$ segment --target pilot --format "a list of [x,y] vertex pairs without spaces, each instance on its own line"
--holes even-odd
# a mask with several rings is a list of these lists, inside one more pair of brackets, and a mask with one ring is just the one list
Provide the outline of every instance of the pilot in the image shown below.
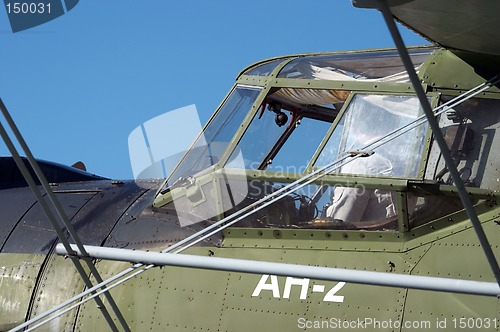
[[[396,215],[395,208],[392,197],[391,192],[379,189],[371,190],[359,185],[355,187],[336,187],[333,192],[332,204],[327,208],[326,217],[347,222],[369,221],[382,220]],[[341,168],[341,173],[346,174],[366,175],[375,176],[389,176],[393,171],[393,165],[390,160],[383,156],[380,148],[375,150],[373,154],[359,157],[349,162]],[[355,151],[355,149],[361,149],[385,134],[376,126],[362,128],[351,128],[351,135],[347,139],[350,148],[346,151]]]

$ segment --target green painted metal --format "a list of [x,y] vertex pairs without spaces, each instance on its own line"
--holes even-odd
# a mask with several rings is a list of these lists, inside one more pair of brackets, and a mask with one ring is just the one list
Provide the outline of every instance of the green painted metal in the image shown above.
[[[441,49],[433,53],[429,58],[422,66],[419,75],[422,80],[427,86],[429,90],[450,94],[451,91],[455,91],[454,95],[468,90],[492,78],[499,73],[497,70],[486,67],[482,67],[486,64],[480,62],[479,64],[469,63],[459,57],[455,54],[448,50]],[[494,86],[482,95],[486,97],[498,99],[499,88]]]
[[0,262],[0,283],[2,291],[0,293],[0,331],[5,331],[15,327],[25,321],[26,316],[29,312],[31,299],[36,286],[37,278],[38,274],[42,267],[46,257],[44,255],[12,254],[8,254],[2,253]]
[[[61,303],[67,299],[76,295],[85,290],[85,285],[70,260],[63,257],[51,254],[48,257],[43,269],[38,277],[38,283],[37,287],[33,293],[32,302],[32,307],[28,318],[33,318],[42,313]],[[78,308],[76,308],[45,325],[41,326],[37,331],[52,331],[56,330],[63,331],[70,331],[74,325],[78,315]],[[103,323],[103,327],[109,328],[101,313],[99,315]],[[87,275],[90,274],[89,269],[85,268]],[[96,306],[94,302],[92,306]]]

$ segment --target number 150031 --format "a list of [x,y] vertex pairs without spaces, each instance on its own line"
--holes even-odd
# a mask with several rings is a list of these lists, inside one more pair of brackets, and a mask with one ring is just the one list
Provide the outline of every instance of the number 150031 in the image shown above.
[[459,318],[452,318],[452,324],[454,329],[475,329],[473,330],[482,329],[488,329],[493,328],[495,329],[499,327],[497,319],[493,318],[468,318],[463,317]]
[[10,14],[51,14],[51,3],[41,3],[43,2],[37,3],[18,2],[10,3],[10,2],[6,4],[7,13]]

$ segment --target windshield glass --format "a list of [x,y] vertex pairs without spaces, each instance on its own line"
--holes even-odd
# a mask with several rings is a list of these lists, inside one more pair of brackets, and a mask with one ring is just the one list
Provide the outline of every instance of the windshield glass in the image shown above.
[[[426,124],[422,124],[397,137],[386,137],[386,135],[397,129],[408,125],[417,119],[422,113],[418,98],[413,96],[367,95],[358,94],[354,96],[343,116],[317,160],[315,166],[322,167],[327,165],[347,153],[353,155],[358,150],[370,150],[371,155],[355,159],[342,167],[340,173],[379,176],[393,176],[416,177],[418,172],[426,128]],[[382,139],[385,143],[377,147],[377,141]]]
[[257,112],[249,127],[240,141],[237,148],[233,153],[228,164],[225,166],[231,168],[237,168],[241,167],[241,163],[235,164],[237,153],[242,155],[245,169],[259,169],[267,154],[278,139],[287,128],[287,124],[279,126],[275,123],[275,117],[273,112],[264,109],[260,112]]
[[227,168],[242,168],[242,163],[238,156],[242,157],[244,169],[300,173],[304,171],[338,112],[334,104],[341,102],[347,96],[346,92],[340,93],[333,90],[320,90],[283,88],[271,92],[267,97],[238,144],[229,161],[226,165]]
[[323,121],[319,121],[306,117],[304,117],[297,122],[293,133],[283,145],[278,154],[271,159],[267,169],[276,172],[286,172],[303,173],[324,136],[330,127],[331,123]]
[[217,163],[220,159],[225,149],[237,130],[262,89],[255,87],[237,86],[226,100],[223,105],[207,126],[203,134],[199,136],[192,148],[188,152],[172,176],[170,177],[169,182],[174,182],[182,177],[193,175]]

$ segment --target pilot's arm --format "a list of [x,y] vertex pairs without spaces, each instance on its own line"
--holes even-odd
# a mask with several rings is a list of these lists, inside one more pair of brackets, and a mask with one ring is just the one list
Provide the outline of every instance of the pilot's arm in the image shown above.
[[328,207],[326,215],[327,217],[332,218],[346,222],[352,222],[361,221],[370,200],[370,195],[366,193],[366,189],[362,188],[357,188],[337,187],[334,191],[334,195],[331,206]]
[[[391,193],[377,189],[373,190],[367,189],[363,187],[338,187],[334,189],[334,195],[331,206],[327,210],[326,216],[332,218],[346,222],[353,222],[383,219],[393,214],[394,206],[392,203]],[[392,165],[389,160],[377,154],[367,157],[354,160],[343,167],[342,172],[354,174],[379,175],[386,175],[391,173],[392,169]]]

